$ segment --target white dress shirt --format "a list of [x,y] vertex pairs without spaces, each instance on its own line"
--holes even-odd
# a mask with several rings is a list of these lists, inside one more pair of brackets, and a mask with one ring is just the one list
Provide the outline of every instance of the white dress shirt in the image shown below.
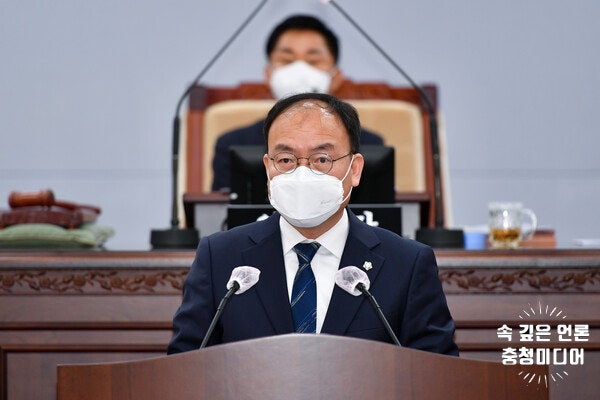
[[316,241],[321,245],[311,262],[311,267],[315,276],[317,291],[317,311],[316,332],[320,334],[335,284],[335,274],[338,270],[349,230],[348,214],[345,209],[343,215],[336,225],[315,240],[309,240],[302,235],[281,216],[280,224],[288,292],[291,301],[294,279],[299,266],[298,258],[292,247],[299,243]]

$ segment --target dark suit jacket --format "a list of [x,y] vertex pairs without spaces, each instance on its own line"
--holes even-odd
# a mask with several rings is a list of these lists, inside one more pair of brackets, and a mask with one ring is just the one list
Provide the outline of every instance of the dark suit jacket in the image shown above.
[[[183,288],[183,301],[173,319],[174,334],[168,348],[169,354],[197,349],[200,345],[221,300],[227,291],[226,286],[233,268],[240,266],[252,266],[261,270],[260,279],[256,285],[245,292],[230,299],[208,345],[295,332],[287,289],[278,213],[267,219],[202,238],[194,261]],[[366,260],[374,266],[366,272],[371,282],[370,291],[376,299],[402,345],[407,347],[456,356],[458,351],[453,339],[454,327],[438,275],[438,269],[432,249],[415,241],[402,238],[392,232],[367,225],[348,210],[350,227],[340,267],[352,265],[361,268]],[[363,296],[354,296],[335,286],[321,333],[368,339],[393,343],[369,301]]]
[[[263,133],[264,119],[251,125],[225,133],[218,138],[215,149],[215,156],[212,163],[214,176],[212,186],[212,191],[218,191],[226,188],[230,188],[230,162],[229,147],[235,145],[264,145],[265,141]],[[363,129],[361,132],[361,137],[360,144],[367,145],[383,145],[383,139],[379,136]]]

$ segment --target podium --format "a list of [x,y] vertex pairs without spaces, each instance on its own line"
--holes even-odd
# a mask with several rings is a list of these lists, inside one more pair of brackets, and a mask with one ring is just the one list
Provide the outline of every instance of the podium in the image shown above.
[[[58,365],[58,400],[77,400],[230,399],[311,399],[444,399],[512,399],[548,399],[548,389],[543,382],[543,376],[548,374],[548,366],[534,366],[526,369],[530,376],[537,375],[531,382],[518,373],[523,366],[505,366],[499,363],[463,359],[394,346],[389,344],[353,338],[324,335],[289,334],[226,344],[180,354],[128,362],[70,365]],[[537,376],[542,376],[542,383],[538,385]]]

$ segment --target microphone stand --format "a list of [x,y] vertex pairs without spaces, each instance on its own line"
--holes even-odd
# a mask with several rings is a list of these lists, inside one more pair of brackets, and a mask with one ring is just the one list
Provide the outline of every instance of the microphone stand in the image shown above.
[[207,344],[215,328],[217,323],[225,308],[226,304],[233,294],[237,292],[240,288],[240,282],[234,281],[232,287],[228,291],[219,304],[217,310],[216,314],[215,314],[207,331],[199,348],[200,349],[204,348]]
[[431,150],[433,161],[434,193],[435,217],[435,225],[433,228],[427,227],[422,227],[417,230],[416,235],[416,240],[437,248],[464,248],[464,238],[463,231],[459,229],[448,229],[444,227],[441,187],[440,157],[437,119],[435,109],[429,97],[419,85],[415,83],[405,71],[340,7],[334,0],[329,0],[328,2],[338,10],[370,43],[410,84],[418,93],[426,107],[429,118],[431,145]]
[[164,230],[152,230],[150,241],[153,249],[194,249],[198,246],[199,238],[199,231],[194,228],[185,228],[183,229],[179,227],[179,210],[178,193],[179,163],[180,121],[180,112],[183,102],[199,81],[231,44],[254,17],[262,8],[268,0],[263,0],[252,12],[235,32],[201,71],[184,92],[177,103],[173,125],[172,171],[172,188],[171,199],[172,203],[171,212],[171,228]]
[[376,311],[377,314],[383,325],[395,344],[401,347],[401,345],[397,337],[390,326],[374,296],[370,293],[362,282],[359,282],[355,287],[368,298],[371,304]]
[[[198,246],[199,238],[199,231],[194,228],[179,228],[179,221],[178,185],[179,173],[179,152],[180,124],[179,111],[181,100],[180,100],[173,123],[173,137],[172,160],[172,177],[171,200],[172,204],[171,211],[171,228],[164,230],[152,229],[150,241],[153,249],[194,249]],[[192,84],[185,93],[183,98],[190,92]]]

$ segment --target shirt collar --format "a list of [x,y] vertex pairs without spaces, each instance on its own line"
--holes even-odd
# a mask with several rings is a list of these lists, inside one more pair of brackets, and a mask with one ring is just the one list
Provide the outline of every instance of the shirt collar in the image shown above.
[[[340,259],[342,255],[349,231],[349,223],[347,211],[344,208],[343,214],[339,221],[329,230],[314,240],[318,242],[324,248]],[[292,250],[295,245],[301,242],[311,242],[312,240],[306,238],[301,234],[287,221],[281,216],[279,221],[282,238],[282,242],[284,254]]]

